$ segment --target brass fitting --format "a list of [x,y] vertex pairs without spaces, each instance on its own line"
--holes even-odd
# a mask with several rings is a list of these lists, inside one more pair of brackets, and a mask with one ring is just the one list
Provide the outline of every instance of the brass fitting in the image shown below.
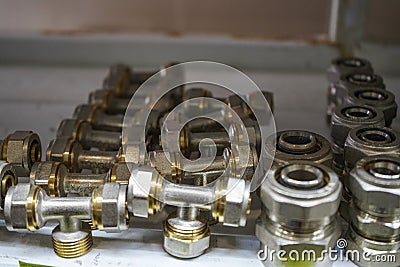
[[[87,253],[92,247],[92,238],[90,228],[81,220],[91,220],[94,226],[101,230],[109,231],[113,232],[127,229],[128,223],[126,204],[126,185],[121,185],[114,183],[108,183],[103,185],[94,191],[92,197],[71,197],[65,198],[51,197],[47,196],[44,190],[39,187],[25,183],[10,188],[6,195],[4,211],[7,229],[11,231],[35,231],[41,228],[50,220],[56,220],[60,223],[52,232],[53,247],[56,254],[61,257],[69,258],[78,257]],[[109,216],[109,214],[115,214],[115,216]]]
[[93,130],[93,129],[89,122],[81,120],[73,119],[64,119],[60,124],[58,128],[57,134],[56,138],[70,138],[77,141],[82,145],[83,149],[98,148],[102,150],[116,151],[120,149],[121,145],[121,133],[117,132],[97,130]]
[[107,170],[111,168],[113,164],[117,162],[120,152],[114,151],[101,151],[83,150],[82,146],[77,142],[71,139],[63,138],[59,138],[51,141],[47,149],[46,154],[46,161],[52,161],[61,162],[65,164],[71,172],[79,172],[83,169],[98,170]]
[[0,160],[4,160],[13,165],[18,176],[28,176],[32,166],[34,163],[41,160],[41,144],[39,136],[31,131],[17,131],[7,136],[4,140],[0,140]]
[[74,112],[73,118],[80,120],[88,121],[92,125],[93,129],[100,130],[114,131],[121,132],[123,126],[124,116],[121,114],[113,115],[109,115],[104,112],[99,106],[83,104],[78,106],[77,106]]

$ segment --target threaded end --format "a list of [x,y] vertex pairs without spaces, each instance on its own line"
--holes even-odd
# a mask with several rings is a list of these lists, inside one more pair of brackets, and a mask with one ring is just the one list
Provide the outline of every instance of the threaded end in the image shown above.
[[91,248],[93,244],[93,242],[92,235],[90,231],[88,231],[85,236],[81,238],[76,240],[72,240],[68,241],[64,240],[63,241],[56,239],[53,234],[52,240],[54,252],[60,257],[65,258],[73,258],[81,256],[87,253]]

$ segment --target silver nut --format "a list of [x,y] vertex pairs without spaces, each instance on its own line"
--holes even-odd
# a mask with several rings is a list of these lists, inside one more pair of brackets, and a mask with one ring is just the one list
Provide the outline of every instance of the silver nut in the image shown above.
[[27,183],[22,183],[12,187],[8,191],[5,200],[4,210],[5,220],[6,226],[9,231],[26,231],[28,226],[27,221],[27,215],[26,202],[31,190],[31,185]]
[[345,162],[346,170],[349,171],[354,167],[357,161],[365,157],[370,156],[382,154],[389,154],[400,155],[400,133],[399,133],[392,129],[384,127],[365,126],[361,126],[354,129],[350,131],[345,143],[344,148],[344,158]]
[[3,143],[3,159],[10,163],[14,165],[17,175],[22,176],[28,176],[33,164],[41,159],[41,144],[39,136],[31,131],[17,131],[7,136]]
[[333,156],[329,141],[322,136],[312,132],[301,130],[285,130],[287,131],[282,131],[268,138],[266,142],[266,151],[275,151],[274,163],[281,166],[289,163],[294,160],[306,160],[325,165],[329,167],[332,167]]
[[354,256],[354,252],[358,252],[359,257],[350,258],[353,262],[359,266],[368,267],[378,267],[382,266],[382,261],[381,263],[382,256],[394,258],[394,261],[390,262],[389,261],[384,263],[384,266],[393,267],[399,266],[400,262],[400,253],[399,249],[400,243],[398,240],[391,242],[379,242],[364,237],[356,232],[350,224],[349,230],[347,231],[346,238],[347,244],[346,251],[352,251]]
[[[301,254],[303,250],[314,251],[317,259],[322,256],[322,251],[334,248],[341,233],[339,224],[336,220],[333,224],[332,227],[323,234],[318,234],[316,239],[316,235],[293,234],[292,232],[290,236],[278,235],[274,234],[273,230],[270,230],[270,227],[267,222],[263,220],[259,220],[256,224],[255,229],[255,235],[260,241],[262,245],[268,248],[268,250],[282,251],[286,251],[288,253],[293,250],[297,251]],[[262,263],[279,262],[279,258],[275,258],[271,259],[267,259],[269,260]],[[323,266],[331,266],[329,265],[320,265]],[[326,259],[329,260],[327,256]]]
[[18,177],[12,164],[8,163],[5,161],[0,161],[0,170],[1,188],[0,207],[4,207],[4,200],[6,195],[9,188],[16,185],[18,181]]
[[254,146],[243,143],[232,142],[230,148],[225,148],[224,155],[225,159],[229,161],[229,169],[230,173],[233,177],[242,178],[246,180],[251,180],[255,174],[258,163],[258,157],[257,152]]
[[400,157],[382,155],[366,157],[358,161],[352,171],[350,172],[348,182],[348,188],[352,195],[353,203],[361,210],[372,214],[385,216],[399,214],[400,212]]
[[164,249],[170,254],[176,257],[181,258],[193,258],[199,256],[205,252],[208,248],[210,244],[210,232],[207,224],[197,220],[189,221],[184,220],[177,218],[168,218],[165,224],[164,231]]
[[327,70],[327,74],[328,80],[332,83],[334,83],[338,81],[342,75],[350,73],[357,71],[357,72],[372,73],[373,73],[373,69],[371,63],[365,59],[353,57],[342,57],[340,58],[332,59],[331,64]]
[[78,139],[78,135],[79,125],[80,125],[82,121],[75,119],[64,119],[60,124],[58,128],[56,137],[59,138],[70,138],[76,140]]
[[90,122],[91,123],[93,122],[94,118],[93,118],[96,111],[100,107],[93,105],[83,104],[78,106],[77,106],[74,112],[73,117],[73,118]]
[[384,115],[381,111],[369,106],[363,105],[344,104],[337,107],[332,117],[331,126],[331,135],[334,141],[338,146],[343,147],[346,139],[350,130],[359,126],[365,125],[374,126],[384,126]]
[[[128,226],[128,214],[126,204],[126,194],[127,186],[116,183],[107,183],[101,186],[93,192],[93,202],[94,208],[93,221],[97,222],[96,224],[99,229],[108,232],[119,232],[123,230],[127,230]],[[98,214],[97,211],[101,211]]]
[[158,173],[154,169],[153,167],[144,165],[142,166],[134,166],[131,170],[131,174],[128,186],[128,191],[127,195],[128,203],[128,209],[135,216],[147,218],[150,212],[150,214],[158,208],[153,206],[151,200],[154,188],[157,186],[159,177]]
[[395,101],[395,95],[389,91],[383,89],[377,88],[360,88],[349,91],[346,100],[349,103],[355,104],[359,104],[371,106],[382,111],[384,115],[385,119],[385,125],[390,126],[397,113],[397,105]]
[[262,185],[260,194],[261,200],[266,208],[269,217],[284,221],[318,221],[324,218],[329,218],[337,213],[341,196],[342,186],[336,174],[331,170],[323,165],[307,161],[293,161],[292,163],[281,167],[274,167],[268,174],[266,179]]

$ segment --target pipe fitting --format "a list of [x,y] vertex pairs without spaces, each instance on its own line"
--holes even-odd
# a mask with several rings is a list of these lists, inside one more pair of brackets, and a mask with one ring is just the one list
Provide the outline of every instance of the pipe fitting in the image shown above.
[[17,184],[18,182],[18,177],[12,164],[8,163],[4,161],[0,161],[0,174],[1,186],[0,207],[2,208],[4,207],[4,203],[5,197],[9,188]]
[[77,106],[74,112],[73,117],[74,119],[83,120],[88,122],[92,125],[93,129],[99,130],[103,130],[121,132],[123,127],[124,115],[120,114],[116,115],[109,115],[104,112],[99,106],[83,104],[78,106]]
[[4,140],[0,141],[1,160],[4,160],[13,165],[18,176],[28,176],[33,164],[36,162],[41,160],[41,144],[39,136],[35,133],[31,131],[17,131],[7,136]]

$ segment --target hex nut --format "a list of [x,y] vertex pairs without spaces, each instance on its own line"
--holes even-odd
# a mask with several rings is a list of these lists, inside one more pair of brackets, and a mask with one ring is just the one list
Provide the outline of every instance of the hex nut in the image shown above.
[[334,83],[338,81],[342,75],[354,72],[374,73],[371,63],[367,60],[361,58],[351,57],[339,57],[341,58],[336,58],[332,60],[330,65],[328,69],[327,70],[327,74],[328,80],[332,83]]
[[107,183],[94,190],[92,198],[93,202],[93,221],[96,226],[101,230],[105,230],[107,232],[118,232],[128,229],[128,213],[126,205],[126,194],[127,186],[116,183]]
[[364,158],[358,161],[355,166],[349,174],[348,182],[348,188],[352,195],[353,203],[361,210],[367,213],[378,216],[392,216],[400,213],[400,180],[398,179],[400,176],[400,157],[382,155],[378,155]]
[[[220,197],[216,203],[215,203],[213,208],[215,216],[221,222],[225,225],[235,227],[242,226],[246,226],[247,215],[249,212],[251,200],[250,197],[250,183],[242,179],[234,178],[227,178],[229,179],[220,180],[222,185],[223,182],[227,184],[223,185],[224,189],[220,191]],[[222,211],[221,209],[220,205],[222,206]],[[220,187],[220,185],[216,187]]]
[[208,225],[202,222],[196,220],[192,221],[188,221],[177,218],[168,218],[164,226],[164,244],[163,244],[165,251],[173,256],[180,258],[192,258],[197,257],[204,253],[209,247],[210,241],[210,231]]
[[347,96],[345,98],[347,103],[366,105],[371,106],[383,112],[385,119],[385,126],[391,126],[392,120],[396,117],[397,113],[397,105],[394,94],[389,91],[379,88],[357,88],[349,91]]
[[60,124],[58,128],[56,137],[59,138],[70,138],[76,140],[78,139],[79,129],[80,124],[83,122],[83,121],[75,119],[64,119]]
[[365,126],[361,126],[351,130],[346,140],[344,147],[344,157],[346,169],[347,173],[354,167],[357,161],[365,157],[370,156],[383,154],[387,154],[400,155],[400,133],[399,133],[392,129],[384,127]]
[[[271,250],[280,251],[282,250],[288,253],[293,250],[299,251],[300,255],[303,250],[315,251],[316,257],[320,257],[323,250],[327,250],[330,248],[334,248],[341,233],[340,226],[338,222],[334,220],[333,225],[325,229],[322,234],[320,230],[318,234],[310,234],[306,235],[302,234],[295,234],[291,232],[291,236],[278,235],[274,234],[267,221],[263,220],[258,220],[255,227],[255,235],[260,240],[261,244]],[[279,257],[262,262],[266,267],[272,261],[275,265],[279,263]],[[321,265],[325,267],[330,265]]]
[[80,120],[87,121],[92,124],[94,121],[94,115],[96,112],[96,110],[100,109],[100,107],[93,105],[83,104],[76,107],[73,116],[73,118]]
[[41,159],[41,144],[39,136],[31,131],[17,131],[5,137],[7,138],[3,141],[2,154],[2,159],[14,165],[16,172],[18,176],[29,176],[29,173],[33,164]]
[[66,165],[60,162],[50,161],[45,161],[43,162],[39,162],[35,163],[31,170],[30,177],[31,184],[38,186],[45,190],[46,194],[52,197],[62,197],[66,196],[63,186],[63,178],[68,174],[68,169]]
[[61,162],[65,164],[71,172],[80,172],[78,161],[78,156],[82,150],[82,146],[77,142],[72,139],[64,138],[57,138],[50,142],[46,152],[46,161],[52,161]]
[[333,139],[334,143],[338,145],[339,147],[343,147],[346,139],[350,130],[356,127],[364,125],[375,126],[384,126],[384,115],[381,111],[369,106],[363,105],[344,104],[337,107],[332,117],[331,126],[331,136]]
[[5,220],[6,226],[9,231],[19,231],[23,232],[27,230],[28,226],[27,221],[27,212],[26,203],[31,191],[31,185],[28,183],[22,183],[17,185],[10,188],[7,193],[5,200],[4,210]]
[[127,200],[128,204],[128,209],[135,216],[147,218],[149,214],[153,214],[158,211],[159,208],[154,201],[154,197],[155,191],[160,184],[161,183],[159,174],[155,171],[153,167],[144,165],[142,166],[136,166],[131,169],[131,174],[128,186]]
[[[395,267],[399,266],[400,262],[400,251],[399,249],[400,245],[400,241],[396,240],[389,242],[385,242],[368,239],[361,235],[350,225],[348,230],[346,234],[346,238],[347,244],[346,250],[353,251],[357,251],[360,256],[358,261],[358,258],[351,259],[356,265],[364,267],[378,267],[382,266],[382,262],[376,257],[379,256],[381,260],[383,255],[390,256],[394,256],[395,262],[385,262],[384,265],[390,267]],[[370,255],[367,261],[363,255]]]
[[338,176],[331,170],[323,165],[308,161],[294,161],[290,164],[272,168],[268,174],[266,179],[261,187],[260,196],[262,202],[266,208],[267,215],[272,218],[278,218],[283,221],[312,221],[321,220],[321,218],[331,217],[337,213],[342,193],[342,185],[339,181]]
[[287,164],[295,160],[306,160],[325,165],[329,167],[332,167],[333,156],[329,141],[321,135],[312,132],[301,130],[285,130],[278,133],[267,138],[266,143],[266,151],[275,151],[274,164],[282,166]]
[[131,171],[133,167],[133,163],[122,162],[118,162],[113,165],[113,166],[111,170],[110,178],[109,182],[122,184],[124,185],[128,185],[129,180],[131,173]]

